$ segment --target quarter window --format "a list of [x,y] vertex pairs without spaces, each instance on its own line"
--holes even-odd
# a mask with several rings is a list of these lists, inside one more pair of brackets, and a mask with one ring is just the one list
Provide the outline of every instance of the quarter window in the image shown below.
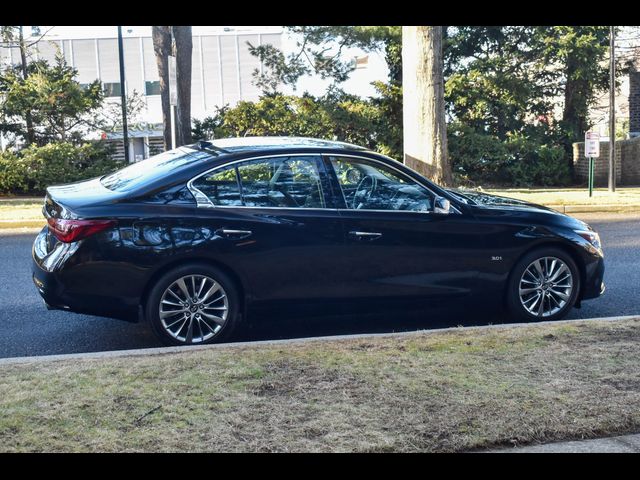
[[348,209],[410,211],[430,211],[433,207],[433,194],[409,177],[391,168],[377,162],[346,157],[331,157],[331,163],[336,174]]
[[196,180],[193,185],[209,198],[214,205],[239,205],[251,207],[312,208],[324,208],[324,198],[322,192],[318,158],[309,156],[276,157],[254,160],[234,165],[222,170],[217,170]]

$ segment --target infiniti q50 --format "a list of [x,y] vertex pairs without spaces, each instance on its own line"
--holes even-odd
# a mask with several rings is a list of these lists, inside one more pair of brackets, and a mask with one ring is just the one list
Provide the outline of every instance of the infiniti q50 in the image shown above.
[[442,188],[395,160],[351,144],[306,138],[249,137],[201,142],[171,150],[96,179],[48,188],[43,209],[47,222],[33,244],[33,280],[47,307],[147,323],[168,344],[200,344],[227,340],[241,323],[260,308],[279,309],[308,305],[354,305],[363,309],[384,303],[402,308],[415,301],[449,303],[465,300],[486,302],[508,313],[512,319],[527,321],[560,319],[586,299],[596,298],[605,290],[603,253],[598,234],[586,223],[544,207],[508,198]]

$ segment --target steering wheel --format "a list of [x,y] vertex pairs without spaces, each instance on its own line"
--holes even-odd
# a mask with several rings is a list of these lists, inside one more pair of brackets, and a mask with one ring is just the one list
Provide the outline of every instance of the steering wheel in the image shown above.
[[[377,179],[370,175],[365,175],[359,182],[355,191],[352,203],[352,209],[358,209],[361,204],[360,200],[368,201],[377,188]],[[370,186],[366,185],[370,182]],[[362,191],[364,193],[359,193]]]

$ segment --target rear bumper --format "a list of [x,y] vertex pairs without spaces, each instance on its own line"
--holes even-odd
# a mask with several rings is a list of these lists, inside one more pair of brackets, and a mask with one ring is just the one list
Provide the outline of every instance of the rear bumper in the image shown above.
[[77,286],[78,282],[74,283],[75,288],[69,288],[69,282],[84,268],[82,263],[70,261],[79,249],[81,242],[71,243],[58,243],[49,251],[47,244],[47,236],[48,228],[44,227],[35,239],[32,250],[32,280],[43,300],[47,309],[66,310],[78,313],[115,318],[131,321],[138,321],[137,305],[131,305],[123,299],[94,294],[88,286],[85,291],[79,290]]

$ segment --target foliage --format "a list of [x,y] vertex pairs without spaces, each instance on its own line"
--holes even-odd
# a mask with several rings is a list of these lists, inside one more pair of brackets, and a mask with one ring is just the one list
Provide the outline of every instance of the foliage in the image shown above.
[[77,70],[67,65],[62,56],[58,55],[54,65],[42,60],[29,63],[27,68],[29,73],[25,80],[18,67],[10,68],[0,74],[0,94],[3,98],[0,104],[0,116],[2,120],[0,127],[3,131],[12,133],[24,139],[27,135],[25,113],[29,112],[33,120],[37,143],[41,145],[53,141],[80,143],[88,128],[94,128],[93,115],[102,104],[104,97],[99,80],[82,87],[76,80]]
[[109,158],[110,150],[101,142],[76,145],[66,142],[57,142],[40,147],[33,144],[17,153],[8,150],[0,154],[0,193],[43,193],[47,186],[73,182],[99,176],[122,167],[122,163]]
[[193,136],[197,139],[252,136],[303,136],[343,141],[364,146],[398,158],[401,153],[401,145],[397,138],[398,125],[390,125],[390,114],[399,111],[402,103],[398,101],[398,91],[390,89],[388,95],[395,95],[393,104],[377,99],[363,99],[357,96],[348,94],[336,88],[332,88],[324,95],[318,98],[308,94],[301,96],[291,96],[280,94],[263,95],[257,102],[241,101],[233,108],[225,107],[217,110],[215,115],[194,123]]
[[460,184],[468,184],[527,186],[548,186],[565,185],[570,181],[568,165],[564,160],[564,150],[557,142],[550,138],[544,139],[520,133],[514,133],[503,140],[496,136],[477,131],[459,122],[454,122],[448,127],[449,154],[454,174]]

